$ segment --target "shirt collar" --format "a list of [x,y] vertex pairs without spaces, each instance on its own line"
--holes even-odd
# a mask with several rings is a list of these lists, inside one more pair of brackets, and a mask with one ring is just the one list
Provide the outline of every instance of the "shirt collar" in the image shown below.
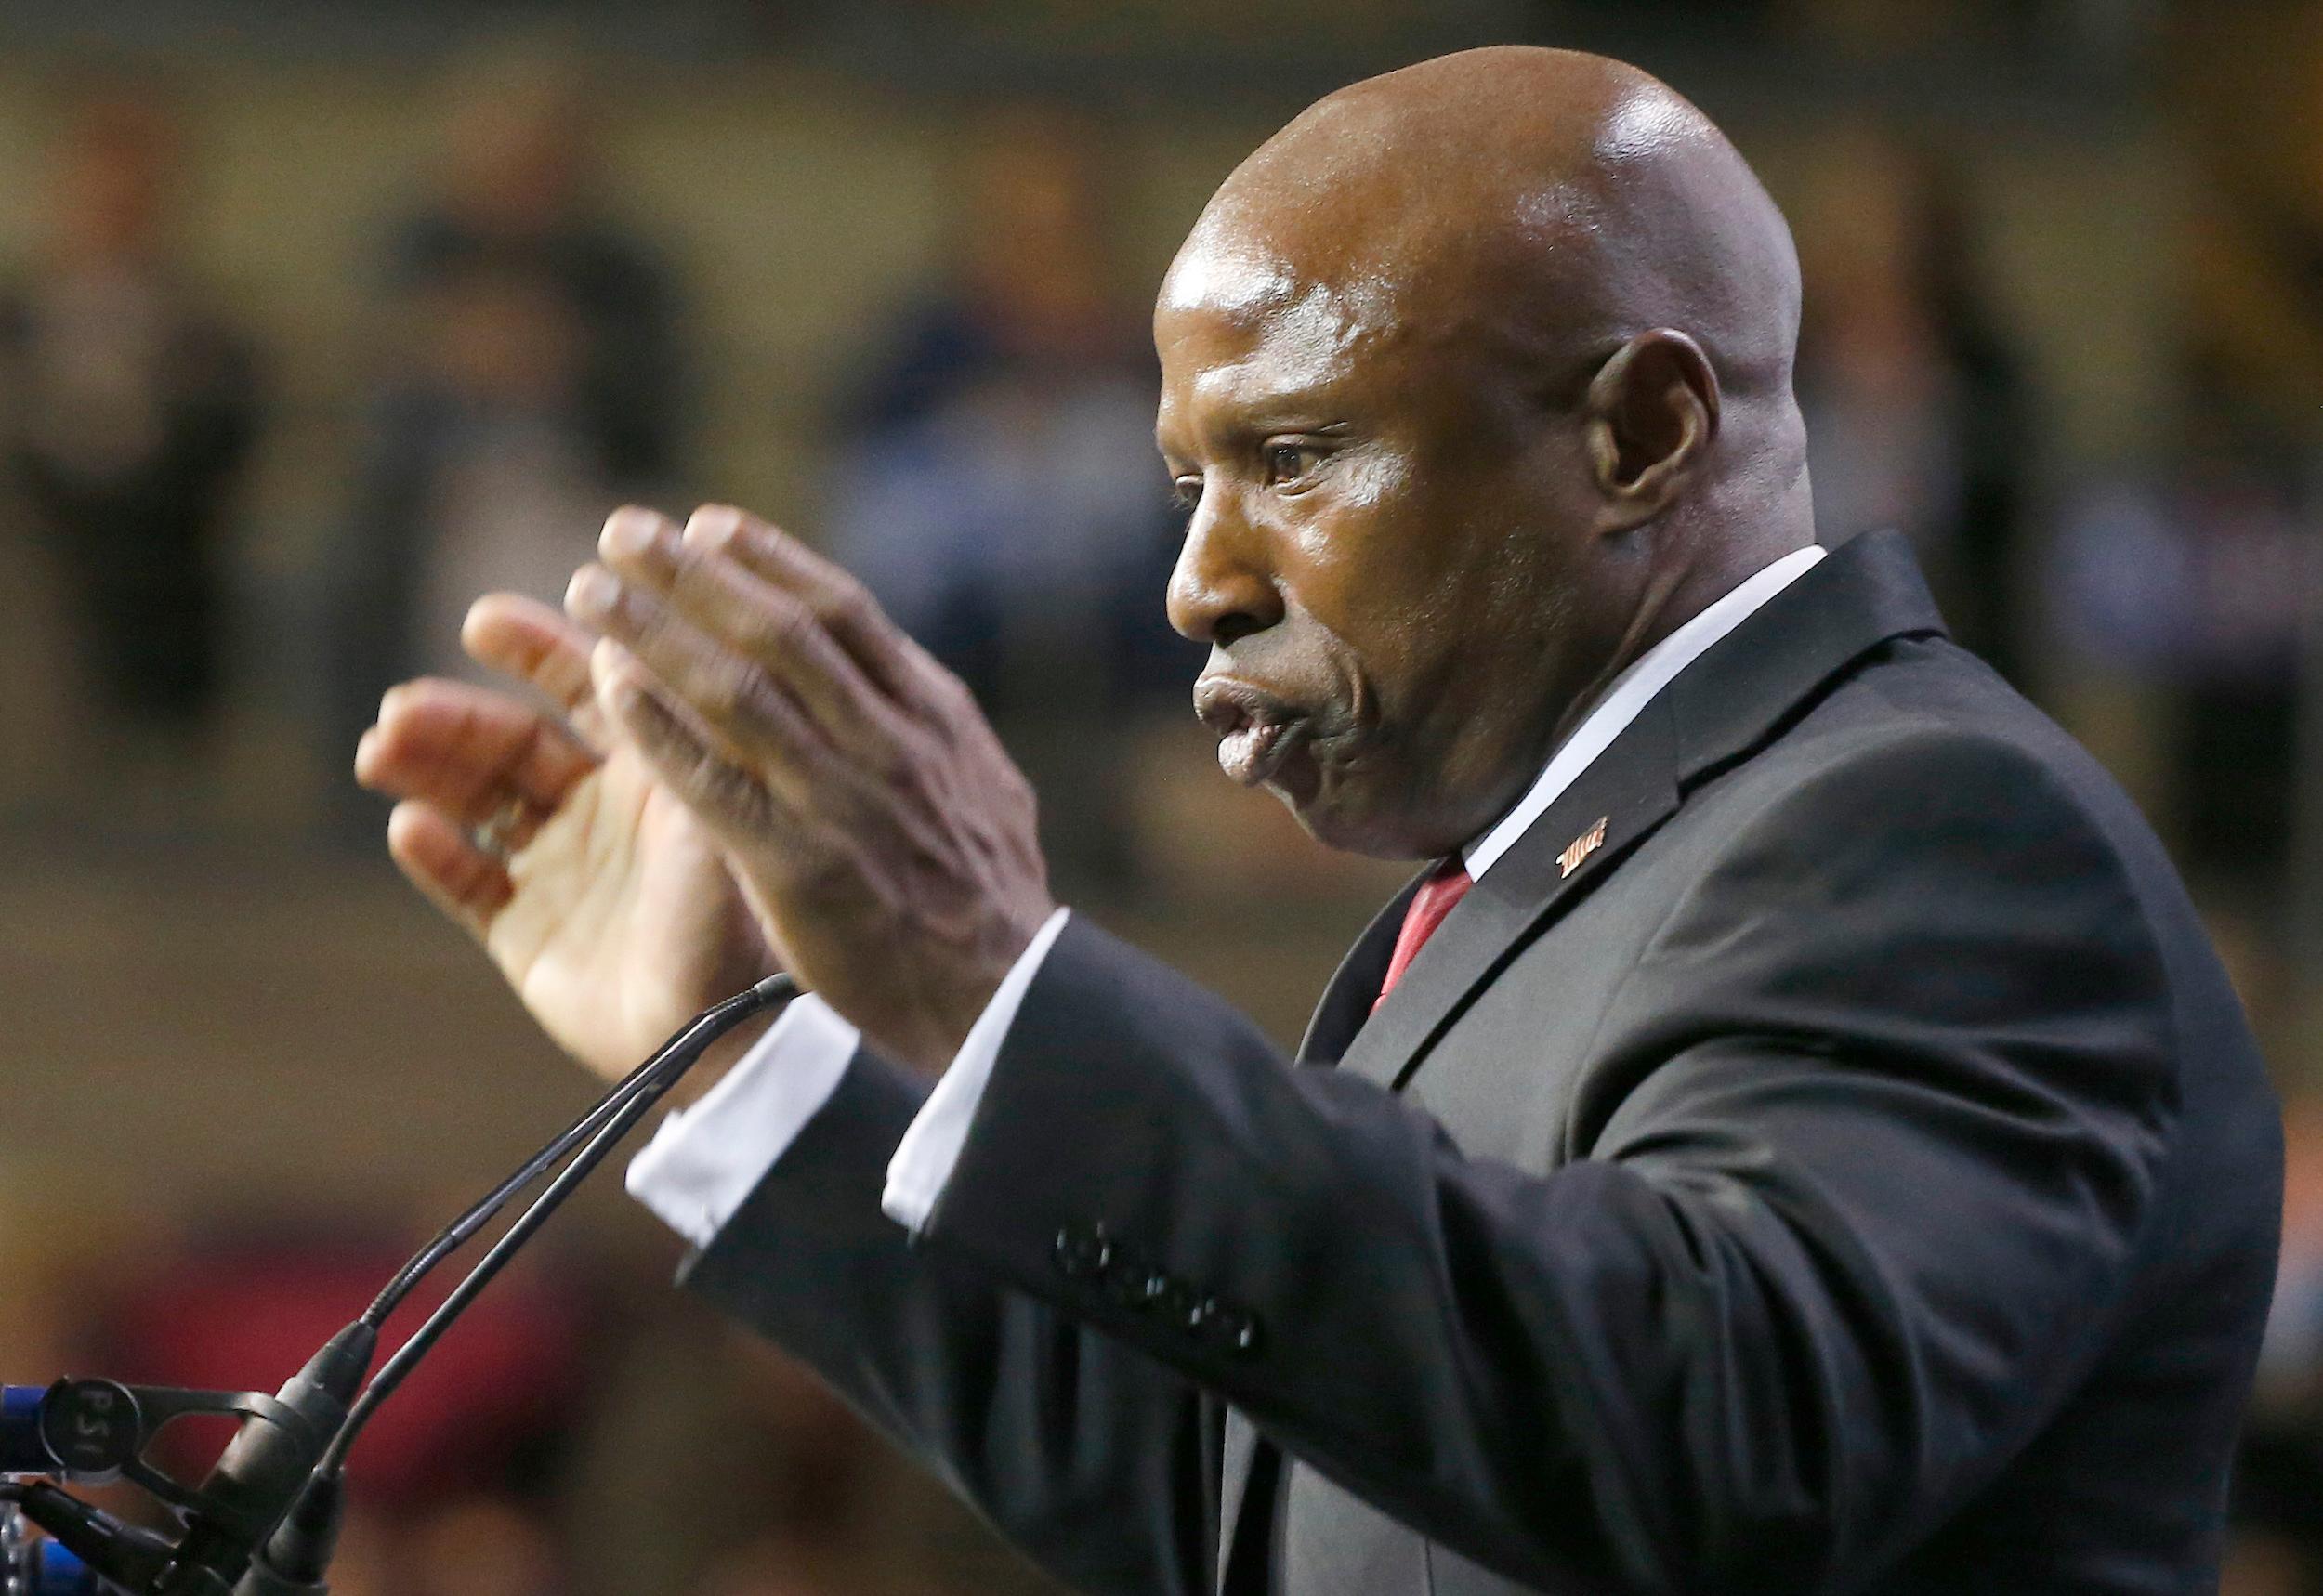
[[1778,558],[1719,598],[1644,653],[1619,675],[1574,732],[1558,746],[1529,790],[1499,821],[1462,851],[1470,878],[1480,878],[1572,784],[1673,679],[1751,615],[1826,556],[1822,546],[1809,545]]

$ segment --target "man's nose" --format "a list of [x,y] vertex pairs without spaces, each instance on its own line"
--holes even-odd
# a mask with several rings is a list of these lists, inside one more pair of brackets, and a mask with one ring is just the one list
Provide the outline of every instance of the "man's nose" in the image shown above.
[[1175,631],[1193,641],[1214,645],[1227,644],[1277,624],[1283,618],[1283,607],[1261,533],[1221,502],[1221,495],[1206,491],[1194,513],[1167,589],[1167,613]]

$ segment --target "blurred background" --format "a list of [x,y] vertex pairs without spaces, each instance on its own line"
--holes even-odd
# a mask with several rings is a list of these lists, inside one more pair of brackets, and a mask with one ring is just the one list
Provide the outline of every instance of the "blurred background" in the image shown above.
[[[62,1371],[271,1390],[428,1231],[587,1097],[465,941],[400,885],[347,766],[383,687],[419,670],[458,671],[457,617],[488,586],[557,595],[615,502],[746,504],[836,553],[975,687],[1038,782],[1062,894],[1210,982],[1292,1040],[1342,947],[1402,873],[1331,857],[1219,776],[1186,702],[1195,663],[1160,615],[1175,531],[1150,438],[1149,294],[1207,193],[1242,154],[1316,94],[1429,53],[1495,40],[1582,45],[1658,71],[1726,125],[1792,216],[1808,274],[1803,380],[1824,541],[1894,523],[1916,537],[1956,630],[2099,752],[2153,815],[2210,910],[2290,1104],[2291,1171],[2282,1281],[2240,1482],[2231,1592],[2323,1591],[2323,7],[2214,0],[573,0],[551,9],[464,0],[12,0],[0,16],[0,1379],[41,1382]],[[1039,1582],[796,1372],[667,1289],[677,1248],[605,1179],[482,1303],[355,1453],[360,1513],[337,1568],[343,1596],[871,1596],[1035,1590]]]

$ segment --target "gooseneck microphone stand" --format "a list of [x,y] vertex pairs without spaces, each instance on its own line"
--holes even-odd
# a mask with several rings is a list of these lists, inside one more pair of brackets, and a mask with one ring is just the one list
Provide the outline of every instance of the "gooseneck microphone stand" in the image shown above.
[[[778,974],[698,1015],[523,1165],[435,1236],[389,1281],[361,1316],[332,1338],[275,1395],[125,1385],[107,1380],[60,1380],[47,1387],[0,1387],[0,1596],[92,1596],[100,1585],[117,1596],[322,1596],[336,1537],[347,1453],[371,1418],[512,1256],[710,1047],[745,1020],[785,1004],[799,992],[791,977]],[[420,1281],[487,1226],[518,1193],[571,1158],[404,1344],[365,1383],[382,1327]],[[144,1454],[155,1432],[176,1419],[196,1413],[234,1415],[242,1423],[202,1485],[190,1487],[146,1461]],[[131,1524],[90,1506],[55,1483],[98,1483],[125,1478],[163,1503],[178,1524],[176,1537]],[[46,1550],[27,1542],[11,1522],[19,1511],[52,1537]]]

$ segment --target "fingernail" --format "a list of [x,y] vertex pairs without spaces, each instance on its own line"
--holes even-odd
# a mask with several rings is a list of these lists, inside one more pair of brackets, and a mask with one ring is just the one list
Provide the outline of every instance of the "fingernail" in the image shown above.
[[610,573],[599,567],[592,565],[577,569],[569,585],[566,601],[568,610],[577,617],[597,618],[609,614],[615,607],[619,594],[619,584]]
[[600,548],[610,557],[632,557],[648,552],[656,542],[657,530],[654,517],[645,511],[625,509],[617,512],[608,520],[600,539]]
[[715,551],[721,549],[732,542],[739,531],[741,524],[741,512],[727,506],[703,506],[695,512],[685,528],[684,540],[690,546]]

